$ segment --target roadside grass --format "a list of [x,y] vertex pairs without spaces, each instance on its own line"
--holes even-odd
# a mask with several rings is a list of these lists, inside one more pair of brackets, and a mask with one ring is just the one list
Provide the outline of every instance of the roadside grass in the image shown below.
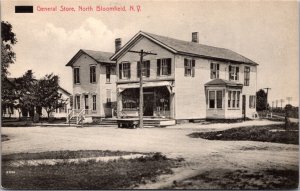
[[201,138],[211,140],[237,141],[251,141],[272,142],[276,143],[295,144],[299,144],[299,133],[298,128],[299,130],[298,124],[292,124],[289,129],[286,130],[284,124],[277,125],[255,126],[241,127],[229,129],[223,131],[207,132],[196,132],[187,135],[193,138]]
[[64,151],[51,151],[36,153],[21,153],[5,155],[2,156],[2,161],[17,160],[28,160],[49,159],[68,159],[85,158],[96,157],[115,156],[119,156],[133,154],[144,154],[146,153],[134,152],[119,151],[101,150],[84,150],[72,151],[66,150]]
[[299,173],[298,169],[263,169],[259,171],[238,170],[222,169],[212,169],[214,170],[204,172],[194,177],[178,182],[173,182],[173,185],[166,189],[244,189],[248,190],[265,189],[294,189],[298,188],[299,180]]
[[[168,174],[172,173],[171,168],[178,166],[179,161],[173,159],[169,159],[159,153],[152,154],[146,156],[132,159],[125,159],[111,160],[107,162],[91,160],[87,161],[81,161],[77,163],[73,162],[68,162],[58,163],[54,165],[46,165],[44,164],[36,166],[27,165],[15,167],[9,165],[10,160],[2,161],[2,186],[6,189],[50,189],[54,190],[59,189],[66,189],[70,190],[77,189],[87,189],[91,190],[104,189],[130,189],[142,184],[149,182],[155,182],[160,174]],[[94,156],[93,151],[88,151],[84,157],[90,156]],[[30,155],[22,154],[22,159],[28,159]],[[76,156],[82,156],[83,151],[80,151],[81,154],[73,154]],[[113,154],[107,151],[106,150],[105,154]],[[41,158],[49,158],[48,156],[46,157],[38,157]],[[59,158],[54,156],[56,154],[53,154],[54,158]]]
[[8,141],[9,139],[7,135],[1,134],[1,142]]

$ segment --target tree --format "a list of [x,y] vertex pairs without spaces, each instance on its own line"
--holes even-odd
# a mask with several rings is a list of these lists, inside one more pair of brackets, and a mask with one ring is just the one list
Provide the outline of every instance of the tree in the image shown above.
[[13,50],[12,46],[16,44],[17,42],[16,35],[12,30],[12,26],[10,23],[2,21],[1,24],[1,36],[2,40],[1,45],[1,78],[3,83],[4,78],[7,77],[9,64],[13,64],[14,63],[16,59],[16,55],[14,51]]
[[[1,101],[2,111],[6,110],[6,108],[9,108],[9,117],[10,117],[12,113],[11,113],[13,109],[15,109],[17,105],[17,100],[15,88],[15,84],[8,79],[6,77],[1,84],[2,86]],[[2,114],[4,113],[3,111]]]
[[266,110],[268,106],[267,105],[267,96],[266,92],[262,89],[260,89],[256,94],[256,101],[257,105],[256,106],[257,111],[261,111]]
[[16,97],[18,101],[17,108],[21,110],[23,116],[27,116],[29,111],[30,116],[33,117],[34,115],[34,108],[36,104],[37,99],[36,98],[35,91],[36,93],[37,80],[34,78],[32,70],[28,70],[22,77],[16,79],[15,85],[16,87]]
[[36,90],[36,94],[37,102],[36,106],[44,108],[46,110],[48,119],[49,119],[50,115],[50,113],[54,111],[56,109],[64,106],[65,105],[67,100],[62,99],[62,94],[58,92],[59,84],[59,77],[56,75],[51,74],[47,74],[47,75],[38,81],[38,84]]

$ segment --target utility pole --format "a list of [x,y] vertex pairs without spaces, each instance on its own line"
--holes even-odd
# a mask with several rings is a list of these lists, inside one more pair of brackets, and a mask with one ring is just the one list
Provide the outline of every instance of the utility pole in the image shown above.
[[267,110],[268,102],[268,90],[271,90],[271,88],[267,87],[268,88],[264,88],[262,89],[266,89],[266,98],[267,96],[266,104],[266,108]]
[[142,49],[141,51],[130,51],[128,52],[134,53],[138,53],[140,56],[140,78],[139,82],[140,87],[139,104],[139,127],[142,128],[143,128],[143,108],[144,104],[143,95],[143,57],[149,55],[158,55],[155,53],[147,52]]
[[282,104],[284,101],[284,99],[280,99],[281,105],[281,109],[282,107],[283,109]]

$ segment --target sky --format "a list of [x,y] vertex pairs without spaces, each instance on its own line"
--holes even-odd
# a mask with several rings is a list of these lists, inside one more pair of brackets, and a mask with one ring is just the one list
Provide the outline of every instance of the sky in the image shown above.
[[[16,62],[9,67],[10,77],[19,77],[29,69],[33,70],[35,77],[40,78],[46,74],[53,73],[60,76],[60,85],[72,93],[72,73],[71,68],[64,65],[81,49],[85,49],[114,52],[114,38],[122,38],[123,45],[140,30],[182,40],[190,41],[192,32],[199,32],[199,42],[203,44],[230,49],[258,63],[258,74],[257,83],[258,89],[269,87],[269,104],[276,100],[292,97],[292,105],[299,105],[299,51],[298,6],[297,1],[173,1],[139,1],[135,0],[109,1],[94,1],[90,0],[78,1],[63,0],[59,1],[42,0],[38,1],[21,1],[1,0],[1,20],[10,22],[13,26],[13,30],[16,34],[18,41],[14,48],[16,55]],[[126,6],[127,12],[102,12],[96,11],[96,6]],[[38,8],[55,7],[74,7],[75,12],[63,12],[59,11],[53,12],[37,11]],[[34,13],[15,13],[15,5],[34,5]],[[84,12],[78,11],[78,6],[92,6],[94,11]],[[129,6],[140,7],[140,11],[129,11]],[[288,104],[286,99],[283,104]]]

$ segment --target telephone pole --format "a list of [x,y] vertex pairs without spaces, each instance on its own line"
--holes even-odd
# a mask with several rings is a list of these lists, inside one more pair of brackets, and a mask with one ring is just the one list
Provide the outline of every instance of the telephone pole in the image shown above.
[[268,102],[268,90],[271,90],[271,88],[267,87],[268,88],[264,88],[262,89],[266,89],[266,98],[267,96],[266,104],[266,108],[267,110]]
[[139,82],[140,87],[139,98],[139,127],[142,128],[143,128],[143,108],[144,104],[143,95],[143,57],[149,55],[158,55],[155,53],[147,52],[142,49],[140,50],[142,51],[130,51],[128,52],[134,53],[138,53],[140,56],[140,78]]
[[282,107],[283,109],[282,104],[284,101],[284,99],[280,99],[281,105],[281,109]]

